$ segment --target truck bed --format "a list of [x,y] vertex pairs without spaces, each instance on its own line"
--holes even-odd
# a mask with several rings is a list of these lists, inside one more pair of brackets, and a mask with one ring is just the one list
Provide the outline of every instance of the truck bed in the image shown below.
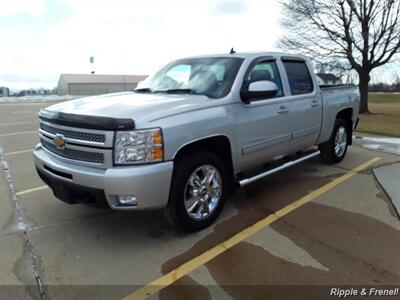
[[350,107],[353,108],[352,114],[353,114],[352,120],[353,119],[355,123],[356,118],[357,119],[359,103],[359,88],[355,85],[320,85],[323,110],[323,119],[320,138],[319,139],[319,143],[326,142],[329,138],[333,129],[332,125],[333,126],[337,113],[342,110]]

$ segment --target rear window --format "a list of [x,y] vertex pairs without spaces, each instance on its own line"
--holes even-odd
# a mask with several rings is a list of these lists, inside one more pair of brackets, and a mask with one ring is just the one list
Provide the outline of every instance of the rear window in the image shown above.
[[305,94],[313,92],[313,84],[311,76],[305,62],[292,61],[283,62],[287,74],[292,95],[296,95]]

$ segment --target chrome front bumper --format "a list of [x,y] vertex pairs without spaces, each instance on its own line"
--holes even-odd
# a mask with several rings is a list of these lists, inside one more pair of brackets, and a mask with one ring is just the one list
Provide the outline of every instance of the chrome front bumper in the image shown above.
[[[81,189],[87,187],[88,190],[104,191],[105,199],[111,209],[131,209],[135,210],[159,208],[164,207],[167,205],[173,168],[173,161],[153,164],[124,167],[116,167],[105,169],[96,168],[72,162],[68,162],[47,151],[38,143],[33,153],[35,165],[39,173],[54,182],[61,183],[58,185],[73,186],[79,186]],[[121,205],[118,200],[118,196],[135,196],[138,204],[134,206]],[[55,189],[51,186],[56,196]]]

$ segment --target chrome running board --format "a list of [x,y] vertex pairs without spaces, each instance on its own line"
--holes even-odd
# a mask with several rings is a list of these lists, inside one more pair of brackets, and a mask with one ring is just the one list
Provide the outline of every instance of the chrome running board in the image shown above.
[[301,157],[294,159],[296,160],[289,161],[277,167],[268,170],[254,176],[240,180],[239,183],[241,187],[245,186],[258,180],[265,177],[270,175],[287,168],[317,156],[321,154],[319,150],[315,150],[315,151],[304,153]]

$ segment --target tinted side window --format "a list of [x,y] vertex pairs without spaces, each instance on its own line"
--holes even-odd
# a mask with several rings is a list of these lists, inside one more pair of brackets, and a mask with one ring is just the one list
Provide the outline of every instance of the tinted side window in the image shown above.
[[311,93],[313,90],[313,82],[307,67],[304,62],[291,61],[287,62],[283,62],[287,74],[292,95],[295,95]]
[[275,62],[272,62],[268,61],[270,62],[261,62],[256,64],[249,73],[248,77],[246,78],[248,82],[260,81],[261,80],[266,80],[274,82],[277,86],[278,87],[278,91],[275,97],[279,97],[283,95],[282,86],[278,70],[277,69]]

